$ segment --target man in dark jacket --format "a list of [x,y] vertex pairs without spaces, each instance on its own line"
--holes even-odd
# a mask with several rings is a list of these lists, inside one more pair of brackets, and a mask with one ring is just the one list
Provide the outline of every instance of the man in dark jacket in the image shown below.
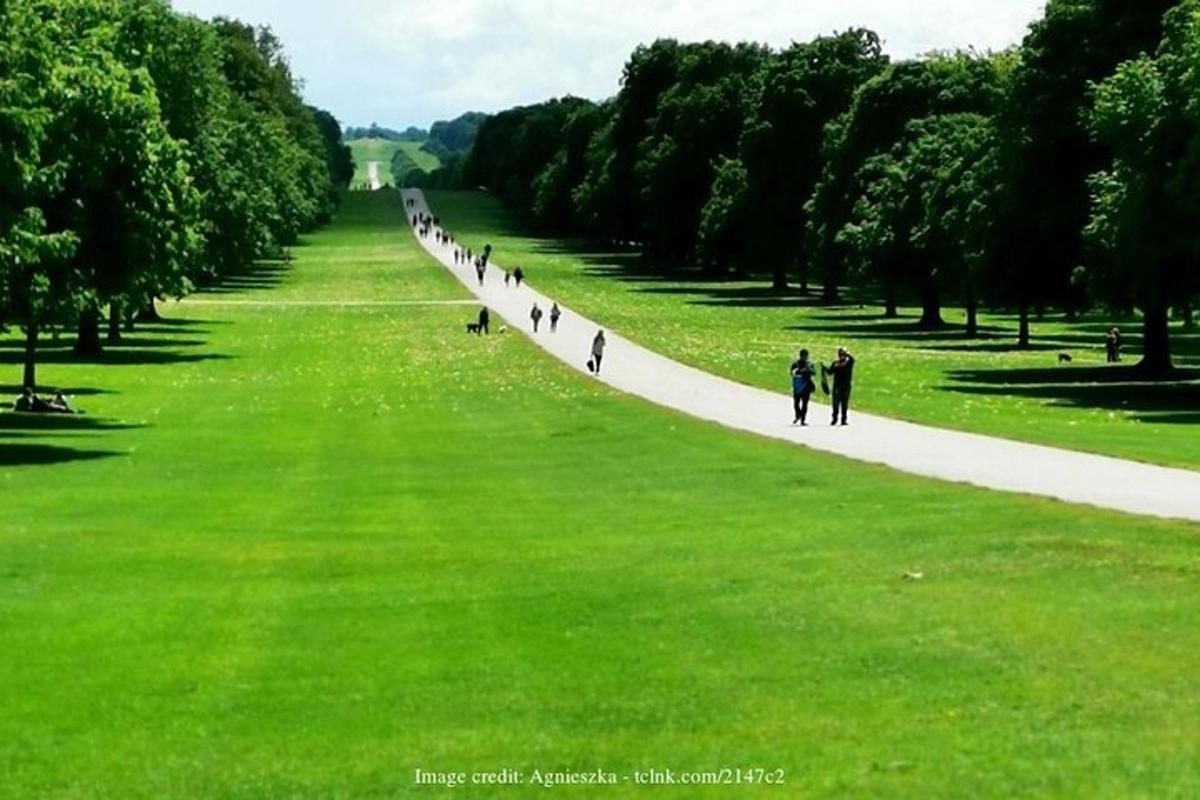
[[489,310],[485,307],[480,310],[478,321],[478,328],[477,333],[480,334],[490,333],[488,328],[490,319]]
[[832,376],[832,401],[833,417],[830,425],[837,425],[840,417],[840,425],[847,425],[847,415],[852,387],[853,370],[855,361],[845,348],[839,348],[837,360],[826,369],[827,373]]

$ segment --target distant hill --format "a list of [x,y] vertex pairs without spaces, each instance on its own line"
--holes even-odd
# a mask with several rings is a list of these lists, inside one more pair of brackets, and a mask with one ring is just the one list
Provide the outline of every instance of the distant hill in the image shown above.
[[463,154],[470,149],[474,142],[480,126],[490,116],[481,112],[467,112],[452,120],[435,122],[431,127],[428,138],[423,147],[427,151],[437,156],[444,161],[451,155]]
[[344,138],[347,142],[355,140],[368,139],[374,139],[399,142],[414,142],[423,143],[429,138],[429,131],[411,126],[401,132],[388,128],[379,126],[374,123],[368,127],[349,127],[344,132]]

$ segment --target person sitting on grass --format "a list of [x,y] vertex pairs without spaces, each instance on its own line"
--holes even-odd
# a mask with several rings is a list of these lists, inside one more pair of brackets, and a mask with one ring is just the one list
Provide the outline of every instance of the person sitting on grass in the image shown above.
[[25,413],[37,413],[41,414],[52,413],[72,414],[76,413],[65,396],[61,391],[56,391],[52,400],[48,401],[38,396],[31,387],[25,387],[20,395],[13,404],[13,411]]
[[55,413],[59,413],[72,414],[76,413],[66,396],[60,391],[56,391],[52,399],[49,404]]

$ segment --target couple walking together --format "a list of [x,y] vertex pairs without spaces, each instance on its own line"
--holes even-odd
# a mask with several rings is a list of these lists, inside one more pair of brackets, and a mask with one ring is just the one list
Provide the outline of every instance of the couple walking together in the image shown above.
[[[815,365],[810,359],[808,349],[802,349],[797,360],[790,367],[792,381],[794,408],[795,415],[793,424],[807,425],[807,417],[810,398],[815,391],[817,370],[819,365],[823,392],[832,395],[832,425],[848,425],[847,416],[852,386],[853,371],[855,360],[845,348],[838,348],[836,360],[827,367],[823,364]],[[832,378],[832,393],[829,386],[829,378]]]

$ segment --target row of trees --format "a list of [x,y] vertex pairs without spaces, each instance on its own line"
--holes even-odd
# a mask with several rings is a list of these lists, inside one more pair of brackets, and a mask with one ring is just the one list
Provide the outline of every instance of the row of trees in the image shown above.
[[655,42],[632,53],[617,97],[599,104],[570,97],[506,111],[486,120],[463,167],[462,184],[487,188],[552,231],[638,245],[666,264],[700,263],[713,271],[770,272],[775,287],[819,285],[830,303],[850,284],[878,293],[892,316],[902,301],[920,299],[923,327],[943,326],[942,303],[955,302],[967,308],[967,334],[975,336],[980,306],[1014,309],[1020,316],[1020,345],[1029,345],[1029,315],[1053,306],[1074,314],[1096,299],[1117,310],[1140,309],[1145,324],[1145,369],[1158,373],[1171,369],[1169,321],[1172,312],[1191,320],[1191,299],[1200,288],[1200,230],[1191,224],[1200,165],[1200,0],[1051,0],[1019,48],[1001,53],[941,53],[893,63],[872,31],[852,30],[775,51],[748,44]]
[[139,318],[154,316],[154,298],[183,295],[295,242],[300,233],[328,221],[354,169],[336,119],[303,103],[279,41],[268,31],[223,18],[208,22],[175,13],[164,0],[6,0],[0,4],[0,325],[19,325],[25,333],[24,385],[34,386],[38,337],[49,327],[74,326],[77,351],[88,354],[100,351],[103,314],[108,313],[108,339],[115,340]]

